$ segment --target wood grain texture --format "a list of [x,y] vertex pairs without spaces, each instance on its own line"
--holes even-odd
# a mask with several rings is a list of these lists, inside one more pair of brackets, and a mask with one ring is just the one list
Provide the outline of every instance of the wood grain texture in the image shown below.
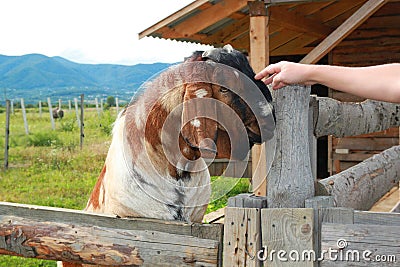
[[[398,263],[392,261],[400,258],[400,246],[398,241],[400,238],[399,226],[376,225],[356,224],[338,224],[324,223],[322,226],[322,240],[321,249],[324,251],[335,250],[338,252],[332,254],[332,259],[327,252],[320,264],[321,267],[330,266],[391,266],[398,266]],[[378,261],[382,258],[383,255],[388,261],[386,262]],[[342,244],[343,248],[339,249],[338,244]]]
[[372,207],[374,203],[399,182],[400,178],[400,146],[395,146],[366,160],[361,163],[342,172],[318,181],[316,189],[317,195],[330,195],[334,197],[335,205],[339,207],[347,207],[359,210],[368,210]]
[[288,208],[303,207],[305,200],[314,196],[314,179],[312,175],[311,168],[309,150],[309,132],[308,127],[310,87],[298,86],[289,86],[272,92],[275,103],[276,127],[274,139],[269,142],[276,141],[275,157],[273,160],[272,166],[268,176],[267,188],[268,208],[280,208],[284,207]]
[[[262,233],[262,242],[265,255],[265,264],[270,267],[281,266],[314,266],[314,262],[312,260],[298,261],[290,260],[291,251],[297,251],[301,257],[304,251],[309,251],[314,249],[313,230],[314,226],[313,209],[305,208],[297,208],[295,209],[284,208],[280,209],[261,209]],[[281,250],[285,251],[287,253],[282,257],[289,259],[286,261],[282,261],[277,258],[277,252]]]
[[400,126],[400,105],[398,104],[377,101],[369,100],[360,103],[346,102],[342,102],[326,97],[318,97],[318,116],[314,130],[314,133],[316,137],[331,135],[338,137],[352,136],[381,131],[388,129],[395,126]]
[[262,210],[253,208],[246,208],[226,207],[225,212],[225,218],[223,258],[223,262],[224,266],[234,267],[235,266],[244,266],[248,267],[255,266],[261,266],[261,262],[257,258],[257,253],[261,248],[260,218]]
[[122,219],[111,216],[94,214],[72,210],[1,202],[0,207],[0,254],[5,254],[46,259],[59,260],[76,263],[108,265],[178,266],[218,266],[220,257],[220,246],[222,239],[222,225],[187,224],[183,223],[148,219]]
[[59,260],[78,263],[108,265],[171,266],[190,266],[194,263],[206,266],[217,266],[218,248],[218,242],[194,237],[170,234],[157,231],[137,230],[126,230],[75,224],[40,222],[25,218],[9,216],[0,216],[0,248],[7,251],[13,252],[24,257]]

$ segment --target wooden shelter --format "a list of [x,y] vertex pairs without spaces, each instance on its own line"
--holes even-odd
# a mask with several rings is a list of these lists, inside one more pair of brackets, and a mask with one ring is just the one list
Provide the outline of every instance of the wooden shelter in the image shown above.
[[[220,46],[228,43],[249,54],[253,68],[258,72],[268,64],[281,60],[289,60],[307,63],[332,64],[350,66],[362,66],[400,61],[400,1],[390,0],[277,0],[251,1],[243,0],[197,0],[185,7],[141,32],[139,38],[146,36]],[[328,137],[319,142],[318,157],[327,163],[325,173],[335,174],[381,151],[399,143],[399,132],[397,127],[384,132],[348,138],[338,138]],[[363,99],[333,91],[334,90],[318,90],[319,95],[323,92],[330,97],[345,101],[359,101]],[[253,178],[261,179],[265,176],[266,168],[253,171]],[[253,150],[253,162],[260,156],[266,161],[260,147]],[[260,195],[265,195],[264,186],[260,186],[256,193]]]

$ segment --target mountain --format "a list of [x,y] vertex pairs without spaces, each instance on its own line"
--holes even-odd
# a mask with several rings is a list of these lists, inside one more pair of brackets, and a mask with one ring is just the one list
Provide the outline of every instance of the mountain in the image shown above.
[[70,99],[82,93],[89,97],[104,96],[111,95],[129,100],[132,95],[140,86],[147,79],[171,65],[166,63],[140,64],[130,66],[107,64],[81,64],[70,61],[61,57],[49,57],[39,54],[30,54],[21,56],[10,56],[0,55],[0,92],[5,92],[8,99],[24,98],[26,102],[34,101],[49,97],[68,98]]

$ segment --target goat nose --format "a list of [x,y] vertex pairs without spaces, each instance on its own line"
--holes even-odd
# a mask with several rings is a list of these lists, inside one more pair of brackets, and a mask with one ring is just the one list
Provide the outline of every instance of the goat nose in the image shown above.
[[199,144],[199,149],[203,158],[214,158],[217,153],[217,148],[215,142],[210,138],[204,138]]

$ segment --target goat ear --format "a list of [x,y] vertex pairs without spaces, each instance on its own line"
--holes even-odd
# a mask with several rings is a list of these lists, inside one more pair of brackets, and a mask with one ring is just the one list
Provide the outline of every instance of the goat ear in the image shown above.
[[208,90],[203,87],[201,88],[195,84],[186,84],[186,88],[184,96],[182,115],[182,123],[181,134],[185,141],[192,147],[198,148],[206,157],[208,153],[216,154],[217,150],[216,144],[218,131],[218,126],[217,121],[210,118],[205,117],[204,114],[210,114],[210,102],[208,101],[189,101],[198,97],[199,92],[203,93],[203,98],[205,93],[211,94],[211,90]]

